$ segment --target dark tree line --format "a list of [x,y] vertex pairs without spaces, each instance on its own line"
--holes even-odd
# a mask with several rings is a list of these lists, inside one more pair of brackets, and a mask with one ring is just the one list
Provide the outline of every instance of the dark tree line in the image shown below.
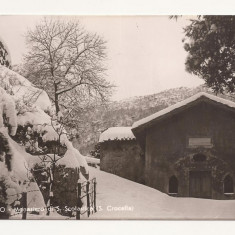
[[[233,93],[235,89],[235,16],[198,16],[190,20],[189,25],[184,28],[185,38],[183,39],[184,45],[184,49],[189,53],[185,63],[187,71],[204,79],[207,86],[211,87],[216,93],[221,93],[228,92]],[[173,17],[177,19],[177,16]]]

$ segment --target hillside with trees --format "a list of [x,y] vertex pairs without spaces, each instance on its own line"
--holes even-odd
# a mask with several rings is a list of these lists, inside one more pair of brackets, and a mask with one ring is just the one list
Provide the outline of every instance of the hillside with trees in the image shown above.
[[105,130],[110,127],[121,126],[130,126],[136,121],[152,114],[165,108],[189,97],[201,91],[211,92],[205,86],[200,86],[195,88],[189,88],[183,87],[166,90],[162,92],[150,95],[134,97],[126,99],[119,101],[110,102],[106,104],[101,106],[97,106],[93,109],[86,111],[83,116],[84,120],[79,120],[86,125],[80,126],[79,133],[80,133],[79,138],[74,140],[74,145],[84,154],[88,154],[92,150],[94,150],[95,146],[99,139],[99,135]]
[[[91,151],[95,149],[95,146],[98,142],[100,134],[108,128],[118,126],[131,126],[134,122],[152,114],[161,110],[167,107],[185,99],[197,93],[202,91],[214,94],[212,90],[203,85],[193,88],[189,88],[183,87],[166,90],[155,94],[143,96],[134,97],[126,99],[119,101],[110,102],[106,105],[100,106],[95,107],[95,108],[84,113],[84,124],[86,119],[86,125],[81,126],[79,132],[80,134],[78,139],[74,140],[74,144],[82,153],[86,155]],[[234,101],[235,101],[234,97],[227,93],[223,94],[218,94],[220,97]]]

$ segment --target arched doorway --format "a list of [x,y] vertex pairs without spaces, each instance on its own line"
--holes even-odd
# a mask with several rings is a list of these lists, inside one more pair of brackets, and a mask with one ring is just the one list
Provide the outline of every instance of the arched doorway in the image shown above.
[[211,179],[211,172],[209,171],[190,171],[189,174],[189,195],[190,197],[203,198],[212,198]]

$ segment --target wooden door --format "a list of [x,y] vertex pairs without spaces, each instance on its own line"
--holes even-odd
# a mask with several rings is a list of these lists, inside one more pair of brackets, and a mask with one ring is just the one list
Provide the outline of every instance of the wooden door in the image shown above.
[[189,175],[189,195],[190,197],[203,198],[211,198],[211,172],[207,171],[191,171]]

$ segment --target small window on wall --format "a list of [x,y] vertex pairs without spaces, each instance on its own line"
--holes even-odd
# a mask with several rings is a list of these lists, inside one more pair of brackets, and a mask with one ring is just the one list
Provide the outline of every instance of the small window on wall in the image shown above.
[[178,194],[178,180],[175,176],[171,176],[169,180],[169,194],[174,194],[172,195],[177,194]]
[[234,189],[233,180],[231,176],[229,175],[227,175],[224,179],[224,194],[232,194],[234,193]]

